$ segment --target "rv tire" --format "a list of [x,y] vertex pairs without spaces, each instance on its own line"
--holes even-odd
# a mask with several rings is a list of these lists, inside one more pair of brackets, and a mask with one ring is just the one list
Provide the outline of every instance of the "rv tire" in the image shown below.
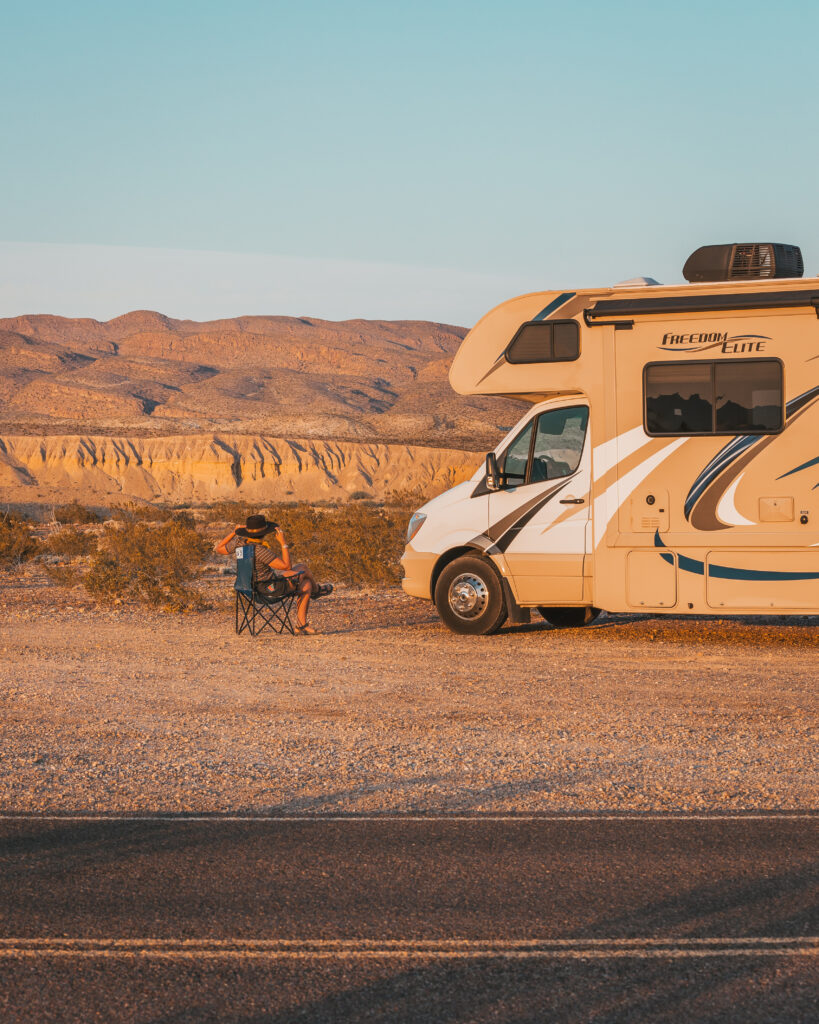
[[578,628],[590,624],[600,615],[600,609],[589,606],[587,607],[539,607],[538,610],[544,619],[554,626],[564,628]]
[[478,556],[462,556],[446,566],[436,582],[434,598],[438,612],[445,624],[456,633],[476,635],[485,635],[497,632],[506,620],[507,610],[500,576],[491,562]]

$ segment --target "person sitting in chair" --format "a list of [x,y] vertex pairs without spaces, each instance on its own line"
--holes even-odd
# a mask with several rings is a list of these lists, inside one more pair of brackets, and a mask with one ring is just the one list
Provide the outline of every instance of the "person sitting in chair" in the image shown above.
[[[300,635],[314,635],[317,631],[306,622],[310,600],[332,593],[332,584],[319,585],[305,563],[292,564],[288,546],[282,530],[277,524],[267,521],[265,515],[249,515],[244,527],[238,526],[214,546],[215,553],[228,556],[245,544],[253,544],[255,551],[255,582],[260,591],[264,592],[265,586],[274,580],[277,574],[288,578],[293,589],[297,594],[297,619],[296,632]],[[280,548],[280,555],[275,554],[269,538],[272,534]]]

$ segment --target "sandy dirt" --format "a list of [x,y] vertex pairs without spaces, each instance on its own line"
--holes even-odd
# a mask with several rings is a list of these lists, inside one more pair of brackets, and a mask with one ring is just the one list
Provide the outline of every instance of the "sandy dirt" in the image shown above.
[[443,627],[430,604],[409,599],[397,590],[370,592],[344,590],[315,605],[311,620],[323,633],[312,638],[234,636],[229,578],[212,576],[206,585],[214,610],[187,616],[166,615],[136,607],[99,608],[81,590],[60,588],[31,570],[26,576],[0,575],[0,809],[7,811],[117,810],[326,812],[399,811],[481,811],[791,809],[817,806],[817,619],[733,620],[609,616],[582,630],[557,630],[539,620],[486,639],[454,636]]

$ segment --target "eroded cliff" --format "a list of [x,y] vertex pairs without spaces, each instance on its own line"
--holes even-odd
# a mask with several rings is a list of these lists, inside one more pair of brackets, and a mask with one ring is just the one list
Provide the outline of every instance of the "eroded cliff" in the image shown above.
[[394,490],[438,491],[470,477],[478,465],[481,457],[471,452],[417,446],[289,439],[219,433],[146,438],[70,435],[0,437],[0,502],[38,502],[140,500],[193,504],[239,499],[269,503],[279,500],[342,500],[359,491],[379,498]]

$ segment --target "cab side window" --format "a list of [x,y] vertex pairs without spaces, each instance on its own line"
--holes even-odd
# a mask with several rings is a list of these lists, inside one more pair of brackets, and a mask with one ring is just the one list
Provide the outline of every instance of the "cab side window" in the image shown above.
[[508,448],[499,465],[508,486],[518,486],[525,483],[536,483],[568,476],[576,471],[580,462],[585,440],[588,417],[588,406],[578,406],[569,408],[548,410],[529,422]]
[[529,482],[537,482],[554,479],[570,475],[577,470],[584,446],[588,416],[588,408],[584,406],[565,409],[549,410],[538,417],[529,477]]

